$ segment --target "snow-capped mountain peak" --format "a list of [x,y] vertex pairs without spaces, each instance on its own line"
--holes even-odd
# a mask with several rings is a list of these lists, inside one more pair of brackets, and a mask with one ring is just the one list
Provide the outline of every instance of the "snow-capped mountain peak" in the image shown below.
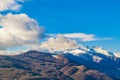
[[120,58],[120,53],[114,53],[115,56],[119,58]]
[[78,46],[80,47],[70,49],[64,50],[63,53],[72,53],[74,55],[84,54],[89,51],[89,48],[88,48],[84,46]]
[[87,50],[82,49],[78,48],[77,49],[73,49],[64,51],[64,53],[71,53],[75,55],[83,54],[87,52]]
[[77,57],[92,61],[96,63],[100,63],[102,60],[106,60],[109,59],[115,61],[118,59],[116,58],[120,58],[120,54],[118,53],[108,52],[110,51],[105,50],[101,47],[90,47],[82,48],[78,47],[80,48],[76,48],[63,51],[63,54],[68,55],[66,54],[70,55],[68,54],[73,55]]
[[92,47],[92,48],[95,52],[103,54],[107,56],[111,56],[110,52],[106,50],[105,50],[101,47]]

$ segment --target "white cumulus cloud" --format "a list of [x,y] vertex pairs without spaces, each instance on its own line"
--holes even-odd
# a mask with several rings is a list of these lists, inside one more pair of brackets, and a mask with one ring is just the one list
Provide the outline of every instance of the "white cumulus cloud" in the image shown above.
[[42,37],[43,33],[44,33],[44,29],[38,25],[37,21],[31,18],[27,15],[25,14],[14,14],[10,13],[6,15],[0,15],[0,26],[2,26],[2,28],[0,28],[0,48],[1,50],[5,50],[7,48],[19,46],[24,46],[26,45],[35,44],[39,42],[39,38]]
[[41,48],[44,49],[48,50],[52,52],[53,51],[61,51],[69,49],[75,48],[79,46],[76,42],[77,41],[72,40],[68,38],[66,38],[62,35],[61,34],[57,35],[54,39],[53,37],[48,39],[48,40],[44,42],[41,44]]
[[0,0],[0,11],[12,10],[13,11],[17,11],[23,6],[19,3],[22,3],[26,1],[27,0]]

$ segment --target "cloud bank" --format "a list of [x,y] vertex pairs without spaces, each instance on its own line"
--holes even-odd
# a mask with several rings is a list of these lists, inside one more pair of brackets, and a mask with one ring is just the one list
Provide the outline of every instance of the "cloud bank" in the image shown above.
[[10,47],[22,46],[22,45],[26,46],[24,45],[37,44],[39,42],[40,36],[41,38],[44,33],[44,29],[38,25],[37,21],[29,17],[28,15],[24,14],[14,14],[10,13],[6,15],[0,15],[0,26],[2,26],[2,28],[0,30],[0,49],[3,50]]
[[0,0],[0,11],[6,11],[7,10],[16,11],[21,10],[19,9],[23,6],[19,3],[22,3],[26,1],[27,0]]
[[105,40],[112,40],[114,38],[107,38],[109,37],[101,38],[97,38],[95,34],[91,34],[81,33],[71,33],[69,34],[62,34],[66,37],[76,39],[80,39],[82,41],[92,41]]

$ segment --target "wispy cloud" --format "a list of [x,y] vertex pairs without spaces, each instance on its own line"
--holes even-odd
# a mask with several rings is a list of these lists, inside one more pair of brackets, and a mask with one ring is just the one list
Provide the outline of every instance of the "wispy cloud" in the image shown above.
[[90,34],[80,33],[71,33],[69,34],[62,34],[66,37],[71,38],[77,38],[82,40],[80,41],[92,41],[97,40],[97,39],[94,34]]
[[[102,38],[96,37],[96,35],[95,34],[91,34],[81,33],[69,33],[67,34],[62,34],[64,37],[74,39],[79,39],[81,41],[85,42],[90,41],[94,41],[107,40],[112,40],[113,38],[106,37]],[[54,37],[59,34],[47,34],[48,37]]]
[[107,37],[105,38],[100,38],[97,40],[113,40],[114,38]]

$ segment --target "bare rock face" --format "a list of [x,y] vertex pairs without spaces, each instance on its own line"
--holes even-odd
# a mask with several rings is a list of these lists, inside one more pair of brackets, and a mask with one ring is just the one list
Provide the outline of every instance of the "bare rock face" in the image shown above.
[[58,54],[56,58],[51,55],[53,54],[46,53],[35,51],[28,51],[28,52],[14,56],[0,56],[0,80],[113,80],[113,79],[105,74],[102,73],[98,71],[87,68],[87,66],[82,65],[74,63],[74,62]]

